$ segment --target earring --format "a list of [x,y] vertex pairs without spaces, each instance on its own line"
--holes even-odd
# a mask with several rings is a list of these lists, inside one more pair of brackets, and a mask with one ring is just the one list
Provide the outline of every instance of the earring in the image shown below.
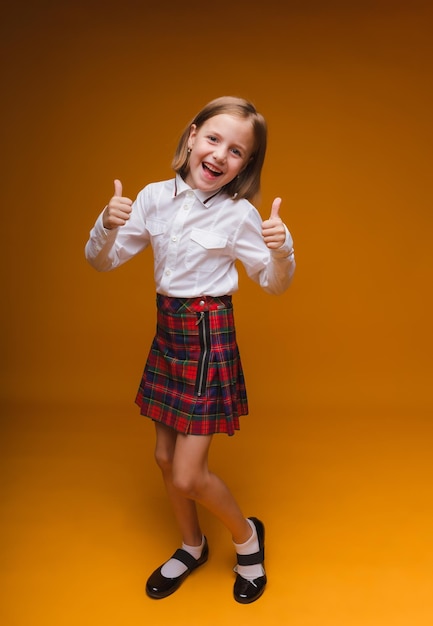
[[191,152],[191,148],[188,148],[187,150],[187,154],[190,154]]

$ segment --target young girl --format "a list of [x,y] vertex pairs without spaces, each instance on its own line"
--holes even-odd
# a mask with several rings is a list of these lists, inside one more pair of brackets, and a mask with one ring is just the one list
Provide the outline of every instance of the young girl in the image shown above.
[[239,417],[249,412],[241,362],[236,342],[231,295],[239,289],[235,259],[242,262],[250,278],[271,294],[281,294],[290,284],[295,268],[292,237],[279,216],[280,198],[274,199],[269,220],[262,222],[258,212],[250,202],[259,192],[261,171],[265,156],[267,132],[265,121],[252,104],[240,98],[222,97],[207,104],[186,127],[180,139],[172,164],[176,176],[171,180],[150,184],[141,191],[134,202],[123,195],[121,181],[114,181],[115,193],[97,220],[86,246],[86,258],[98,271],[108,271],[120,265],[150,245],[153,249],[157,312],[157,328],[136,398],[142,414],[152,419],[156,429],[155,459],[160,468],[183,541],[182,547],[147,579],[146,591],[151,598],[163,598],[176,591],[189,574],[208,560],[208,545],[200,526],[196,504],[204,506],[224,524],[231,534],[237,555],[234,599],[245,604],[257,600],[264,591],[267,581],[264,565],[264,524],[254,516],[246,519],[225,483],[208,469],[208,455],[213,435],[217,433],[232,435],[239,429]]

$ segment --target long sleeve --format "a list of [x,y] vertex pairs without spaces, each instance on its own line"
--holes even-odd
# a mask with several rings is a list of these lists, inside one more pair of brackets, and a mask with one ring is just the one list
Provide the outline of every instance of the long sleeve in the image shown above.
[[86,258],[92,267],[99,271],[109,271],[121,265],[140,252],[149,245],[150,241],[145,228],[144,220],[139,207],[134,203],[130,219],[125,225],[114,229],[108,230],[104,228],[101,213],[90,233],[89,239],[85,247],[85,254]]
[[285,225],[286,237],[284,244],[276,250],[269,249],[264,242],[261,233],[261,218],[258,212],[254,208],[248,214],[238,229],[235,241],[237,256],[244,266],[249,277],[268,293],[278,295],[284,292],[291,284],[296,266],[293,245],[293,237]]

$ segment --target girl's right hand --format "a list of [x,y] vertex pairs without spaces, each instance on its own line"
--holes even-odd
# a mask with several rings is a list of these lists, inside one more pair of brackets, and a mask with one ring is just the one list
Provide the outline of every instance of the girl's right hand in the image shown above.
[[114,195],[110,200],[103,213],[103,227],[109,230],[124,225],[129,219],[132,209],[132,205],[133,201],[131,199],[122,196],[122,185],[121,181],[116,179],[114,182]]

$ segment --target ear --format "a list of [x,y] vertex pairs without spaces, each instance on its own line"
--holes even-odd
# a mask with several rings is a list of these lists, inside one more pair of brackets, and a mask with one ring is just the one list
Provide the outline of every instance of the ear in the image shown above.
[[192,124],[190,128],[190,131],[188,139],[188,148],[191,149],[192,149],[193,146],[195,141],[195,138],[197,134],[197,128],[196,124]]

